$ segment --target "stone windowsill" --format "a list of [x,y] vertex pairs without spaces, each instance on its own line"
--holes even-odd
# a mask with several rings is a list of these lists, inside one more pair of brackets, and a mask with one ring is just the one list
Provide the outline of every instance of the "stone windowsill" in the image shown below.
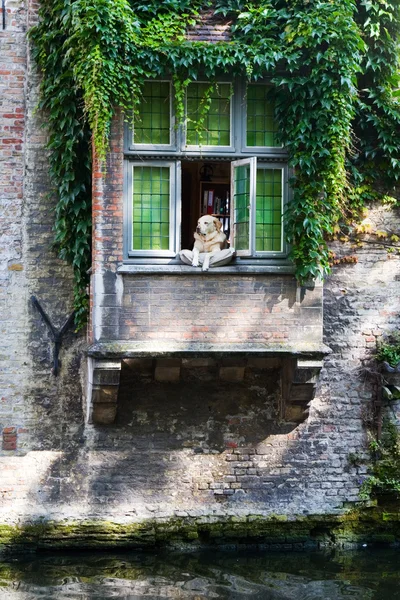
[[291,356],[300,358],[320,360],[332,351],[324,344],[309,343],[301,342],[290,344],[281,343],[265,344],[261,343],[255,344],[208,344],[197,342],[164,342],[157,340],[156,342],[136,341],[107,341],[94,343],[87,349],[87,355],[93,358],[102,359],[113,358],[166,357],[170,356],[179,357],[189,357],[193,358],[200,356],[226,357],[226,355],[241,357],[263,357],[267,355],[271,357],[278,357]]
[[228,266],[211,268],[209,271],[203,272],[200,267],[192,267],[188,265],[178,264],[133,264],[125,263],[118,268],[117,273],[136,275],[152,275],[156,274],[171,275],[208,276],[211,274],[230,275],[255,275],[259,274],[294,275],[294,267],[289,264],[279,265],[275,264],[265,265],[250,264],[244,265],[233,264]]

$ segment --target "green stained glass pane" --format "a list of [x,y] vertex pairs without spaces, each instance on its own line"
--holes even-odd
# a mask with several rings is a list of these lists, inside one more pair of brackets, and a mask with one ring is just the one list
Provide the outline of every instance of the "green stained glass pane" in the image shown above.
[[[186,141],[187,145],[229,146],[230,144],[231,84],[218,84],[210,92],[210,85],[203,83],[193,83],[188,86],[187,95],[187,118]],[[207,99],[209,102],[209,108],[203,116],[202,112],[202,105]],[[202,120],[202,126],[199,131],[198,123],[200,117]]]
[[270,95],[271,86],[264,84],[249,84],[247,87],[247,115],[246,124],[247,132],[246,136],[247,146],[251,147],[258,146],[266,147],[267,146],[279,146],[276,135],[277,131],[277,125],[274,116],[274,105]]
[[229,131],[221,131],[220,140],[220,145],[224,146],[228,146],[230,143],[230,135]]
[[188,127],[186,137],[186,141],[187,145],[198,145],[198,137],[194,130],[189,130],[189,125]]
[[274,172],[273,178],[274,182],[279,183],[277,184],[281,185],[282,175],[281,170],[275,169]]
[[149,237],[151,232],[151,227],[150,222],[142,222],[142,233],[143,237]]
[[256,196],[256,229],[255,234],[257,251],[282,251],[282,218],[281,213],[282,191],[282,169],[275,169],[259,168],[257,171]]
[[161,240],[161,249],[166,250],[170,249],[169,248],[169,239],[166,237],[162,237]]
[[249,208],[250,170],[249,164],[235,167],[234,172],[233,200],[234,210],[235,245],[237,250],[249,250],[249,238],[250,216]]
[[264,133],[256,132],[255,135],[255,145],[258,146],[264,146],[265,138],[265,137]]
[[152,194],[158,194],[158,196],[161,192],[161,180],[157,179],[154,179],[151,183],[151,190]]
[[282,201],[281,197],[274,197],[272,201],[272,205],[273,209],[277,211],[281,211],[282,209]]
[[151,222],[154,223],[160,220],[160,209],[157,207],[151,209]]
[[273,133],[271,132],[266,131],[265,133],[264,140],[266,146],[274,146],[275,144],[275,137]]
[[256,238],[256,251],[264,251],[264,242],[263,238]]
[[137,112],[134,118],[134,123],[133,142],[136,144],[170,144],[170,124],[171,120],[170,109],[170,84],[167,82],[148,82],[144,85],[143,94]]
[[[156,250],[169,248],[170,200],[169,192],[170,184],[170,168],[149,166],[147,167],[133,167],[133,229],[133,250]],[[167,193],[162,193],[165,189]]]
[[169,211],[169,195],[165,194],[163,194],[160,196],[160,200],[162,209]]

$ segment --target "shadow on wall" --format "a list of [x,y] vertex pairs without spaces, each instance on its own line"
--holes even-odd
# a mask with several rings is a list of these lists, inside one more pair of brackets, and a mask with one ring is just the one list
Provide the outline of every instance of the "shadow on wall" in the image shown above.
[[182,510],[209,511],[215,503],[252,501],[265,503],[275,493],[286,498],[290,490],[285,488],[288,472],[283,456],[289,449],[287,435],[297,426],[293,423],[283,423],[279,418],[280,384],[280,369],[247,369],[243,382],[224,382],[217,379],[217,366],[186,368],[183,360],[180,379],[175,383],[154,382],[150,365],[148,371],[132,369],[127,361],[123,364],[116,425],[106,427],[95,427],[96,439],[88,468],[90,510],[92,514],[117,511],[119,515],[146,517],[173,514]]
[[280,384],[280,368],[262,369],[247,367],[242,381],[223,381],[219,379],[217,361],[210,359],[199,359],[204,366],[186,366],[190,361],[183,359],[179,380],[174,383],[165,383],[154,381],[151,360],[146,371],[130,367],[131,361],[124,361],[122,371],[118,405],[117,426],[136,439],[152,440],[154,447],[163,447],[167,450],[176,450],[182,448],[192,448],[195,453],[222,452],[229,448],[257,444],[269,435],[287,433],[296,425],[279,422]]

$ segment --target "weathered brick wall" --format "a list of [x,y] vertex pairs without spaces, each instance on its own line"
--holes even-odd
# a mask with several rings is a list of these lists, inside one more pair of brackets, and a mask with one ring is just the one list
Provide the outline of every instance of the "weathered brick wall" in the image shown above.
[[[349,465],[348,454],[366,451],[366,424],[376,390],[360,369],[366,364],[380,334],[399,325],[400,259],[373,244],[357,249],[358,264],[336,266],[325,284],[325,343],[333,349],[322,373],[318,395],[311,404],[309,419],[300,425],[284,424],[279,420],[280,364],[275,357],[265,364],[247,362],[244,380],[236,383],[217,380],[213,359],[195,363],[183,358],[180,381],[175,383],[154,382],[151,363],[138,371],[131,359],[123,364],[117,423],[109,428],[84,424],[81,386],[83,339],[70,332],[63,342],[61,376],[51,376],[51,345],[48,331],[28,299],[35,293],[57,327],[71,311],[71,272],[52,250],[54,199],[46,195],[49,188],[45,130],[40,129],[42,116],[35,112],[38,81],[26,47],[25,28],[34,15],[33,4],[7,2],[9,16],[6,32],[0,32],[3,77],[1,81],[0,159],[2,164],[0,232],[1,238],[1,312],[0,423],[3,445],[0,461],[0,521],[17,522],[40,516],[47,518],[100,518],[130,521],[163,516],[201,515],[212,520],[219,515],[333,513],[342,511],[345,503],[357,500],[359,484],[366,468]],[[248,340],[302,340],[305,334],[298,326],[314,317],[315,305],[306,299],[320,293],[319,287],[299,299],[291,276],[234,276],[208,274],[196,276],[147,276],[115,273],[122,257],[122,215],[121,122],[115,128],[107,171],[111,176],[105,183],[99,169],[95,167],[94,238],[95,254],[93,288],[101,301],[93,309],[95,339],[130,339],[129,335],[157,342],[162,339],[228,340],[248,335]],[[371,214],[379,229],[399,230],[399,216],[386,208]],[[354,252],[340,244],[335,252]]]
[[210,272],[200,277],[148,276],[136,277],[127,275],[123,276],[124,289],[122,306],[119,310],[118,330],[106,326],[103,331],[104,339],[111,339],[116,335],[123,340],[171,340],[216,343],[242,343],[295,344],[299,342],[305,347],[308,343],[317,343],[322,337],[322,286],[306,290],[301,298],[293,276],[247,276],[231,274],[215,275]]
[[60,470],[48,471],[64,447],[71,453],[79,442],[82,425],[82,393],[79,376],[81,338],[70,331],[64,340],[60,356],[62,363],[60,376],[56,378],[51,374],[53,346],[48,329],[31,301],[32,294],[38,298],[56,328],[60,327],[71,310],[72,292],[72,274],[63,261],[58,259],[52,246],[55,199],[49,196],[48,162],[45,147],[47,134],[41,127],[45,117],[36,110],[39,80],[32,64],[25,33],[37,17],[37,2],[7,1],[6,30],[0,30],[0,156],[2,177],[0,183],[0,326],[1,330],[0,389],[0,431],[2,446],[0,450],[0,504],[1,520],[24,518],[25,514],[37,511],[49,497],[59,492]]
[[0,167],[1,171],[0,186],[0,397],[0,426],[2,426],[2,446],[4,450],[15,450],[17,435],[23,445],[26,435],[22,414],[18,415],[18,407],[23,412],[23,393],[27,373],[25,367],[27,339],[26,276],[23,261],[23,194],[25,101],[26,65],[25,28],[27,15],[23,2],[8,2],[6,16],[7,29],[0,31]]

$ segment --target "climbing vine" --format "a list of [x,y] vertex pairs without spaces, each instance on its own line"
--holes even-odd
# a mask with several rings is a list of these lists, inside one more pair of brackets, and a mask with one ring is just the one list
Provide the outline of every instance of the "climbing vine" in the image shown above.
[[[58,196],[55,230],[61,256],[73,264],[75,276],[75,299],[78,327],[85,321],[87,273],[90,261],[90,151],[92,142],[100,158],[105,156],[110,125],[116,107],[121,107],[127,115],[134,110],[145,79],[168,75],[174,78],[176,113],[179,119],[184,119],[184,96],[187,85],[201,74],[212,82],[222,74],[245,77],[250,81],[266,78],[273,82],[276,114],[281,140],[287,149],[289,163],[295,174],[292,184],[293,198],[286,215],[286,229],[298,280],[321,276],[330,269],[326,238],[342,220],[354,219],[368,199],[376,197],[376,182],[390,195],[400,176],[400,111],[397,74],[398,70],[399,6],[398,0],[264,0],[244,2],[240,0],[150,0],[145,3],[138,0],[42,0],[39,24],[30,31],[35,59],[42,72],[41,106],[46,112],[51,135],[49,145],[52,177]],[[214,44],[189,41],[185,34],[205,10],[211,10],[231,21],[231,39]]]

